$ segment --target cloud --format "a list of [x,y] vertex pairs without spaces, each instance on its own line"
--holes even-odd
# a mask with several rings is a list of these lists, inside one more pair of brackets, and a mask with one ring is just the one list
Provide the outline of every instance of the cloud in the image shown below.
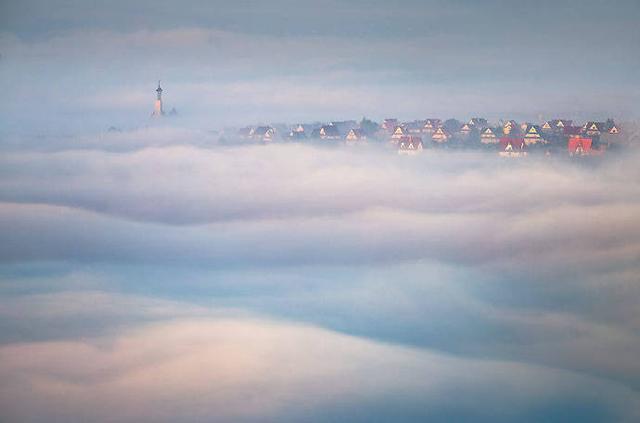
[[5,418],[34,421],[46,420],[173,421],[177,418],[183,421],[221,420],[316,421],[330,414],[348,420],[368,420],[380,406],[388,416],[422,418],[473,417],[500,421],[532,417],[522,410],[543,415],[563,404],[591,404],[575,410],[576,416],[599,419],[605,416],[630,419],[638,416],[638,398],[633,391],[603,381],[553,369],[508,362],[460,359],[426,351],[384,345],[307,326],[241,319],[181,320],[136,328],[113,337],[64,342],[30,343],[0,347],[0,373],[2,377],[2,412]]
[[[223,417],[252,419],[255,413],[294,420],[304,413],[290,404],[306,404],[321,417],[358,413],[363,405],[403,417],[515,419],[534,409],[549,413],[571,410],[583,416],[588,403],[594,420],[633,412],[640,373],[635,357],[640,349],[637,276],[640,271],[640,228],[635,217],[640,213],[636,152],[606,156],[599,162],[574,162],[558,158],[504,161],[489,153],[424,151],[419,157],[400,157],[382,148],[321,148],[302,145],[218,146],[207,132],[183,128],[154,127],[119,133],[47,139],[47,146],[15,143],[0,157],[0,301],[1,341],[7,357],[36,357],[44,364],[9,362],[29,373],[58,368],[54,378],[9,374],[15,384],[3,384],[4,392],[21,405],[29,388],[43,399],[32,418],[52,412],[64,420],[80,415],[89,419],[122,399],[116,392],[129,383],[150,399],[123,408],[120,419],[132,419],[160,398],[174,398],[165,405],[196,420],[210,414],[208,407],[172,392],[162,393],[134,375],[147,374],[143,366],[128,376],[129,364],[109,375],[98,370],[119,368],[117,346],[105,353],[101,346],[132,342],[156,344],[156,334],[147,339],[146,324],[180,335],[200,326],[204,332],[232,332],[217,326],[216,318],[253,319],[237,328],[258,325],[257,332],[270,331],[273,318],[289,322],[316,340],[309,341],[295,330],[279,337],[289,337],[280,364],[298,355],[298,343],[338,338],[363,342],[362,356],[336,346],[339,364],[345,356],[367,364],[377,355],[413,354],[418,367],[403,368],[406,357],[389,359],[382,374],[355,364],[326,368],[306,361],[291,369],[260,362],[262,345],[249,344],[247,361],[271,369],[257,378],[219,385],[186,374],[187,393],[212,390],[211,404],[230,403]],[[445,371],[436,384],[412,380],[410,374],[436,375],[440,369],[466,367],[470,376],[505,375],[496,392],[521,384],[519,374],[540,375],[539,386],[510,402],[512,410],[497,416],[474,400],[462,401],[459,397],[482,398],[484,385]],[[343,390],[330,395],[308,387],[306,366],[314,367],[322,386],[340,385]],[[151,355],[142,362],[157,362],[156,373],[178,378],[173,359]],[[629,401],[597,403],[584,396],[590,389],[623,395]],[[238,405],[246,390],[274,392],[276,398],[256,399],[255,408]],[[68,361],[47,356],[47,351],[95,363],[97,367],[76,371]],[[542,390],[591,386],[572,395],[539,396]],[[80,410],[61,401],[57,391],[89,404]],[[175,360],[206,362],[197,347]],[[421,394],[433,402],[428,412],[416,405]],[[354,386],[334,382],[334,374],[345,374]],[[379,391],[363,388],[376,385],[370,374],[377,374]],[[484,404],[492,404],[498,396],[491,391]],[[103,409],[97,398],[110,398]],[[190,345],[191,338],[174,343]],[[171,321],[190,322],[174,327]]]

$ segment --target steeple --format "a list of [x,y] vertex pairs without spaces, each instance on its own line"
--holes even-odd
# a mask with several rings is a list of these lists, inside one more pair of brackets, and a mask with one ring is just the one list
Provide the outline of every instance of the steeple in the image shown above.
[[157,98],[154,105],[154,110],[152,114],[152,116],[158,117],[164,115],[164,113],[162,101],[162,91],[163,91],[160,85],[160,81],[158,81],[158,86],[156,90],[155,90],[157,94]]

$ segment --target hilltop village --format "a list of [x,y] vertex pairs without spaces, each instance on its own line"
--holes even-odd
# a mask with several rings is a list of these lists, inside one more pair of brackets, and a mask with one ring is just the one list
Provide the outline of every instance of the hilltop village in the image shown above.
[[493,151],[504,157],[524,157],[530,154],[567,154],[571,156],[590,156],[601,155],[614,146],[621,131],[618,125],[611,119],[601,122],[591,121],[576,126],[572,120],[564,119],[555,119],[539,123],[524,122],[518,123],[512,120],[501,121],[493,125],[483,118],[473,118],[464,123],[454,119],[442,120],[436,118],[406,122],[402,122],[397,119],[386,119],[380,124],[364,118],[359,122],[351,120],[326,123],[300,124],[290,127],[283,125],[246,127],[238,130],[236,134],[228,134],[229,139],[247,142],[269,143],[274,142],[307,142],[331,144],[341,144],[352,146],[373,143],[386,145],[401,154],[417,154],[426,148],[473,148]]

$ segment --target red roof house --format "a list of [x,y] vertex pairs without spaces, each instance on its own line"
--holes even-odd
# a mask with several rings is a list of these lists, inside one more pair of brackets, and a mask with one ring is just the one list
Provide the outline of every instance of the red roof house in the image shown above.
[[519,138],[513,137],[501,137],[500,140],[501,149],[500,150],[499,155],[503,157],[522,157],[527,155],[527,147],[524,138],[520,137]]
[[592,148],[592,138],[583,137],[579,136],[571,136],[568,141],[568,151],[571,156],[578,155],[578,156],[591,154]]

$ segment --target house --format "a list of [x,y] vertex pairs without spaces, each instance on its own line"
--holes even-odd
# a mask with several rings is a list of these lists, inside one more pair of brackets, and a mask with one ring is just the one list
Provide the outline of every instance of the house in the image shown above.
[[579,135],[582,133],[582,127],[578,126],[564,126],[562,134],[566,136]]
[[566,128],[572,126],[573,121],[566,119],[554,119],[544,123],[541,128],[543,132],[563,133]]
[[343,136],[347,134],[349,130],[356,128],[358,128],[358,123],[354,120],[348,120],[346,121],[335,121],[330,123],[330,125],[336,127],[340,135]]
[[615,135],[619,134],[619,129],[615,123],[613,119],[609,118],[605,123],[605,128],[604,128],[608,134]]
[[467,125],[469,125],[473,127],[480,128],[487,127],[488,125],[488,123],[486,119],[482,118],[471,118]]
[[260,126],[253,129],[250,133],[251,138],[256,141],[267,142],[272,141],[275,135],[275,129],[269,126]]
[[444,143],[448,141],[451,137],[450,133],[449,133],[442,127],[438,127],[433,133],[432,138],[431,136],[433,142],[440,143]]
[[533,123],[528,122],[524,122],[519,125],[521,133],[526,134],[526,132],[529,128],[529,127],[533,125]]
[[522,157],[527,156],[526,145],[524,138],[504,137],[500,139],[501,148],[499,154],[502,157]]
[[413,134],[421,134],[425,123],[425,121],[411,121],[413,122],[409,122],[404,125],[408,133]]
[[367,137],[361,129],[353,128],[355,129],[350,129],[345,138],[345,140],[346,144],[350,145],[358,143],[364,141],[366,141]]
[[463,125],[462,126],[459,131],[462,136],[467,136],[471,134],[475,128],[474,125],[470,124],[471,123],[467,123]]
[[312,133],[312,138],[320,139],[325,140],[337,140],[341,139],[340,134],[336,126],[332,125],[324,125],[319,128],[315,129]]
[[422,137],[412,136],[405,136],[399,140],[398,145],[398,154],[413,155],[417,154],[422,151],[423,147]]
[[614,124],[609,128],[608,133],[608,134],[615,135],[619,134],[620,132],[618,126]]
[[600,122],[590,121],[583,126],[584,133],[588,136],[599,136],[603,133],[608,131],[606,131],[606,126],[604,122]]
[[431,118],[433,119],[427,119],[424,123],[423,127],[422,128],[422,133],[432,135],[441,125],[442,127],[442,123],[440,119],[435,119]]
[[592,138],[583,137],[578,135],[579,136],[572,136],[569,138],[567,146],[569,154],[572,156],[582,156],[591,154],[593,141]]
[[486,144],[497,144],[499,141],[495,129],[490,127],[486,127],[481,129],[480,133],[481,143]]
[[392,140],[396,141],[405,136],[409,135],[408,131],[402,126],[397,126],[394,130],[391,137]]
[[382,122],[381,128],[385,131],[389,133],[392,133],[399,125],[398,120],[394,118],[386,118],[388,119],[384,119],[383,124]]
[[531,145],[541,143],[546,143],[542,136],[542,130],[539,126],[535,125],[529,125],[524,132],[525,133],[524,138],[526,144]]
[[503,134],[506,135],[511,135],[515,134],[519,132],[519,128],[517,123],[513,120],[509,120],[503,123]]

